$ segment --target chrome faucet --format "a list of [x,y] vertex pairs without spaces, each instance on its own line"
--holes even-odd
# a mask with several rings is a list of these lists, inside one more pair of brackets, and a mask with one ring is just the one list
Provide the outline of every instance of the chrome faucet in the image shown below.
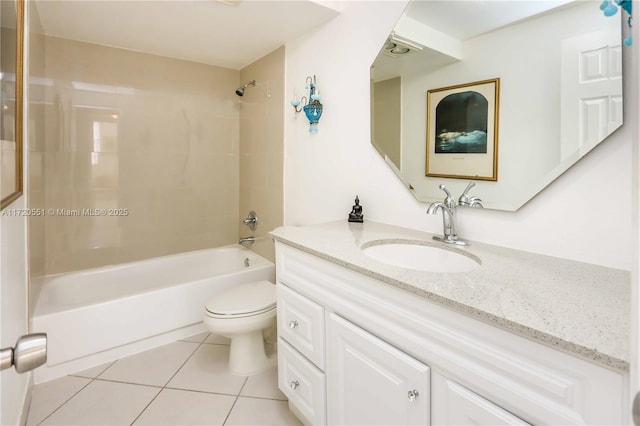
[[446,196],[443,202],[435,202],[430,205],[427,211],[427,214],[437,214],[438,209],[441,209],[443,213],[443,236],[435,235],[433,239],[447,243],[459,245],[468,245],[468,242],[462,239],[457,236],[456,217],[457,205],[456,201],[444,184],[440,184],[439,188],[445,192]]
[[443,236],[435,235],[433,239],[447,243],[461,245],[469,245],[467,241],[458,237],[457,233],[456,214],[458,205],[479,208],[483,208],[480,197],[468,195],[469,190],[475,186],[475,182],[471,181],[464,190],[457,203],[449,191],[444,184],[440,184],[439,188],[445,192],[446,196],[443,202],[435,202],[430,205],[427,211],[428,214],[437,214],[438,209],[441,209],[443,213]]

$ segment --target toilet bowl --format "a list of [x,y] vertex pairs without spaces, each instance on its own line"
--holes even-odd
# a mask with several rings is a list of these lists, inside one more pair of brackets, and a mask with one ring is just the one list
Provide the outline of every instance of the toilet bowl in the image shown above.
[[206,303],[204,322],[210,332],[230,338],[229,369],[233,375],[250,376],[260,373],[276,365],[277,360],[276,356],[267,356],[264,343],[263,331],[276,326],[276,286],[268,280],[237,285],[217,294]]

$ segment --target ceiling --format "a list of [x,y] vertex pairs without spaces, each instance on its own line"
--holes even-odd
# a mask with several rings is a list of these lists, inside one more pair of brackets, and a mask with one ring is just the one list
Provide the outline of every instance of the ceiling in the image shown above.
[[475,0],[473,1],[413,1],[405,11],[405,15],[418,21],[423,24],[461,41],[469,39],[530,17],[535,16],[568,3],[575,0],[531,0],[509,1],[483,0]]
[[337,16],[339,12],[323,3],[309,0],[286,1],[252,0],[225,2],[214,0],[101,0],[89,1],[67,0],[36,0],[43,33],[52,36],[127,49],[234,69],[241,69],[291,40]]
[[[462,59],[459,55],[434,46],[434,40],[442,36],[448,38],[455,44],[516,23],[554,11],[561,7],[570,7],[576,4],[576,0],[514,0],[508,1],[484,0],[432,1],[426,0],[413,0],[408,6],[393,33],[422,47],[422,49],[409,54],[389,57],[380,53],[375,61],[375,67],[372,77],[374,81],[381,81],[401,75],[416,73],[426,73]],[[413,32],[409,35],[403,33],[403,24],[410,20],[415,24],[429,29],[425,32]]]

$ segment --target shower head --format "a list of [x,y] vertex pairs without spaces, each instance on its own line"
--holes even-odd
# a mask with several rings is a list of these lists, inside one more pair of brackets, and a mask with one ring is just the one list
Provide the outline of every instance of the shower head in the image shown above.
[[250,86],[256,87],[256,80],[252,80],[252,81],[246,83],[240,87],[236,89],[235,93],[239,96],[243,96],[244,94],[245,89]]

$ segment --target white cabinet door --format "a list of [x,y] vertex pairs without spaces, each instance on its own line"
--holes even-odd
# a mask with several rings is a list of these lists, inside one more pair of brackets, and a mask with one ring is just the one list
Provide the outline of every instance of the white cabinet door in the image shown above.
[[327,343],[327,378],[328,394],[327,399],[329,424],[344,425],[430,425],[429,367],[344,319],[331,313],[327,321],[328,338]]
[[508,425],[529,425],[526,422],[469,390],[439,374],[435,372],[432,376],[432,419],[434,425]]

